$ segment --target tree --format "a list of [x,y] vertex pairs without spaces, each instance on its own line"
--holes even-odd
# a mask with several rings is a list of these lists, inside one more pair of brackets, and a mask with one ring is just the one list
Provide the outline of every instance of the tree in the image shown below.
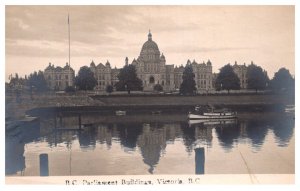
[[24,86],[28,85],[28,82],[27,77],[25,74],[25,78],[19,77],[17,73],[16,73],[14,78],[12,74],[10,75],[9,76],[9,85],[12,89],[12,87],[17,88],[20,86]]
[[236,90],[240,89],[240,81],[238,77],[234,72],[232,66],[229,64],[228,64],[226,65],[220,69],[220,73],[218,75],[216,79],[215,86],[217,91],[222,90],[224,89],[228,91],[228,94],[230,90]]
[[269,79],[266,72],[260,67],[252,63],[252,64],[248,66],[247,71],[246,78],[247,76],[247,89],[255,89],[257,93],[257,90],[262,90],[266,89],[267,85],[268,85]]
[[196,83],[194,79],[195,78],[195,74],[193,73],[193,69],[191,64],[186,64],[185,69],[184,69],[182,78],[183,80],[180,86],[180,91],[179,89],[180,94],[186,95],[190,95],[195,94],[196,88]]
[[142,81],[137,77],[136,70],[134,65],[130,64],[131,65],[126,65],[121,69],[119,75],[118,73],[118,77],[119,81],[116,84],[116,90],[119,91],[128,91],[128,94],[130,94],[130,91],[139,91],[143,90]]
[[39,72],[35,72],[29,75],[28,80],[28,84],[30,88],[30,90],[34,89],[38,92],[43,92],[47,90],[48,90],[47,82],[46,81],[44,77],[44,75],[42,71],[37,71]]
[[113,86],[111,85],[107,85],[106,88],[106,92],[110,94],[111,93],[113,92]]
[[159,84],[157,84],[153,87],[154,91],[160,92],[161,91],[163,91],[163,87]]
[[295,88],[295,81],[288,70],[285,68],[280,68],[275,74],[273,78],[270,83],[271,87],[271,89],[278,92],[282,91],[283,92],[293,92]]
[[78,73],[78,74],[75,79],[75,84],[79,89],[80,90],[93,90],[97,83],[96,78],[95,80],[94,74],[89,67],[85,66],[84,66],[82,67],[81,67]]

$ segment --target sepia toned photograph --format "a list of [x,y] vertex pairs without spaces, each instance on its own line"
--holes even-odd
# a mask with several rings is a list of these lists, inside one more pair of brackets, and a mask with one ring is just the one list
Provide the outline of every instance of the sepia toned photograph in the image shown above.
[[134,185],[223,183],[238,184],[295,184],[295,5],[289,5],[139,5],[56,5],[39,6],[31,5],[5,5],[5,183],[10,185],[19,184],[107,185]]

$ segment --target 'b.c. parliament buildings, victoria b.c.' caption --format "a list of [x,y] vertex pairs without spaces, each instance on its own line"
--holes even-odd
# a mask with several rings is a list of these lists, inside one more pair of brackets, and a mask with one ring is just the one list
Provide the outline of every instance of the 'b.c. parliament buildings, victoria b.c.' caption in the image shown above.
[[[155,84],[160,84],[163,88],[164,91],[173,91],[179,89],[182,79],[184,68],[182,65],[179,67],[169,64],[171,65],[166,64],[166,58],[160,51],[156,42],[152,40],[152,34],[149,32],[147,41],[143,45],[140,54],[137,59],[133,59],[132,63],[130,63],[136,67],[137,76],[142,80],[144,91],[152,91]],[[68,86],[74,86],[75,71],[67,64],[64,68],[60,67],[55,67],[50,63],[48,67],[44,71],[45,78],[50,88],[53,89],[63,90]],[[206,63],[198,63],[194,60],[192,63],[189,59],[187,63],[191,64],[195,75],[196,87],[198,91],[206,91],[214,89],[213,83],[216,76],[212,72],[212,64],[209,59]],[[115,84],[118,80],[117,76],[118,76],[120,69],[112,68],[108,60],[105,64],[101,63],[97,65],[92,61],[90,67],[97,81],[96,90],[105,90],[106,86]],[[239,65],[235,64],[233,67],[239,78],[241,83],[241,88],[246,88],[246,67],[245,65]],[[129,60],[126,56],[124,64],[129,64]]]

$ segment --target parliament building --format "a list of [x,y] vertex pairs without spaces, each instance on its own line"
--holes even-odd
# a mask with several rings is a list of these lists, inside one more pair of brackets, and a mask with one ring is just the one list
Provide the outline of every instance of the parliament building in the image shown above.
[[[138,78],[142,79],[143,85],[143,91],[153,91],[154,85],[159,84],[163,87],[163,91],[171,91],[178,90],[182,82],[182,77],[184,69],[182,65],[178,67],[173,64],[166,64],[166,59],[163,53],[161,53],[156,42],[153,41],[151,32],[149,30],[148,39],[143,45],[140,54],[137,58],[132,60],[131,64],[135,66]],[[105,65],[101,63],[97,65],[92,61],[90,65],[90,69],[92,70],[97,81],[96,90],[105,90],[107,85],[114,85],[118,80],[117,76],[121,69],[112,68],[108,60]],[[192,63],[189,59],[186,64],[191,64],[194,72],[195,76],[196,87],[198,91],[207,91],[213,89],[213,83],[212,64],[208,59],[207,63],[198,63],[194,60]],[[126,56],[124,64],[129,64],[129,60]]]

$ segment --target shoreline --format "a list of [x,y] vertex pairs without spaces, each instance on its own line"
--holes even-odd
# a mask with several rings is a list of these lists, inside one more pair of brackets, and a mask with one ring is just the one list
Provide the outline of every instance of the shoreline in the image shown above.
[[252,111],[256,112],[267,111],[282,111],[286,105],[293,104],[295,100],[293,95],[256,94],[254,95],[222,95],[212,96],[208,95],[184,96],[165,95],[145,96],[136,95],[114,96],[98,96],[82,95],[78,96],[72,95],[66,95],[62,96],[54,95],[45,95],[35,96],[33,100],[27,95],[22,95],[22,102],[18,103],[15,101],[13,96],[6,96],[6,117],[19,118],[26,114],[33,115],[43,112],[101,112],[108,115],[113,114],[117,110],[125,110],[131,113],[145,113],[153,111],[160,111],[170,113],[180,113],[189,111],[196,105],[203,105],[210,104],[216,107],[226,107],[236,111]]

